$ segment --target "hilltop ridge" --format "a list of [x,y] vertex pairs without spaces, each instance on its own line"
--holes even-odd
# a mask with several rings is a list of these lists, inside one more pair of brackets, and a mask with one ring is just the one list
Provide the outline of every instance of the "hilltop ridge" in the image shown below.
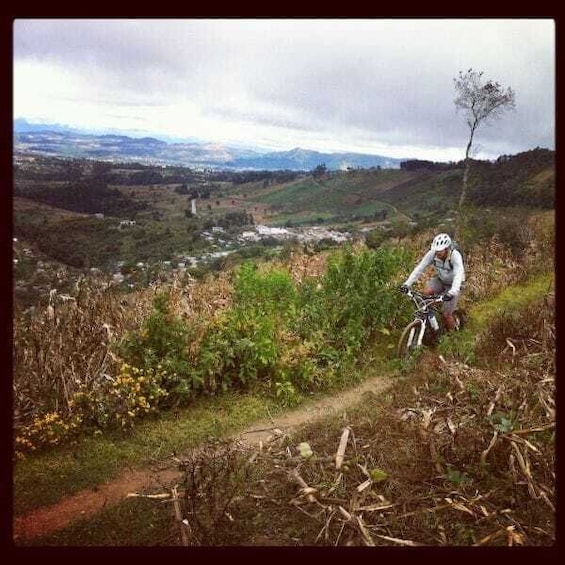
[[323,164],[330,170],[343,170],[349,168],[367,168],[371,167],[398,168],[402,159],[357,153],[325,153],[297,147],[288,151],[265,151],[212,142],[198,141],[191,138],[180,141],[169,142],[152,136],[134,137],[123,134],[86,132],[57,125],[36,126],[16,120],[14,124],[14,151],[20,153],[24,152],[40,155],[58,155],[64,157],[130,161],[143,159],[146,164],[173,164],[191,167],[240,170],[290,170],[294,171],[309,170]]

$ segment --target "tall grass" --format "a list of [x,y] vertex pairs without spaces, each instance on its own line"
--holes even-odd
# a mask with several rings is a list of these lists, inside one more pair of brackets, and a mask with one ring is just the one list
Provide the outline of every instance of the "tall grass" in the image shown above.
[[[119,345],[127,335],[140,330],[151,315],[154,299],[159,287],[155,285],[140,292],[125,295],[104,282],[82,280],[75,287],[73,296],[60,296],[52,290],[48,308],[14,312],[13,329],[13,385],[14,421],[18,451],[32,450],[42,445],[54,445],[78,433],[84,425],[98,419],[107,421],[108,403],[104,397],[110,384],[115,383],[117,377],[123,377],[123,360],[118,356]],[[216,277],[209,277],[203,285],[190,280],[175,280],[168,291],[171,307],[182,316],[194,316],[201,320],[212,318],[216,310],[225,307],[229,299],[227,295],[227,275],[223,274]]]

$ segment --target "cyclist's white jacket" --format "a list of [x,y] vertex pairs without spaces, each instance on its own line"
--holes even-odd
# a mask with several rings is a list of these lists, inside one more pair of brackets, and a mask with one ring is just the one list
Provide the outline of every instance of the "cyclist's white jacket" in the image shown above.
[[414,269],[404,284],[410,286],[419,279],[428,267],[433,264],[437,275],[441,282],[446,286],[452,285],[449,291],[454,297],[460,293],[461,286],[465,279],[465,272],[461,253],[456,249],[452,249],[444,261],[436,258],[434,250],[429,250],[424,256],[420,262]]

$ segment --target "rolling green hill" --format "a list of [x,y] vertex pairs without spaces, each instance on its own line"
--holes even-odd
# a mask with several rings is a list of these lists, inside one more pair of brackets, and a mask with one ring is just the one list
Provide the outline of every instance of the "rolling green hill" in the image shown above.
[[[411,216],[443,218],[457,207],[461,191],[463,170],[458,164],[444,170],[431,170],[424,168],[417,170],[360,170],[328,173],[317,178],[311,175],[288,182],[262,188],[259,182],[241,185],[236,190],[251,200],[269,205],[275,213],[271,222],[294,217],[319,216],[337,221],[390,218],[391,210],[397,210]],[[470,169],[468,203],[478,206],[525,206],[544,209],[553,207],[555,187],[554,151],[536,149],[514,156],[501,158],[495,162],[473,161]]]
[[[108,268],[120,262],[161,261],[201,252],[221,250],[221,243],[207,239],[206,231],[216,227],[228,228],[233,242],[254,223],[275,226],[309,226],[319,224],[351,232],[403,222],[403,232],[412,220],[412,229],[422,229],[430,225],[438,225],[454,216],[462,185],[462,165],[392,169],[357,169],[303,173],[276,171],[233,172],[195,171],[188,168],[164,167],[28,156],[15,162],[14,234],[54,260],[79,268],[97,267]],[[502,156],[495,162],[472,161],[469,178],[468,203],[478,209],[522,207],[526,210],[552,208],[555,194],[555,155],[553,151],[538,148],[515,156]],[[136,226],[123,230],[119,229],[122,218],[136,221]],[[191,198],[197,197],[197,217],[191,213]],[[78,213],[71,217],[66,210]]]

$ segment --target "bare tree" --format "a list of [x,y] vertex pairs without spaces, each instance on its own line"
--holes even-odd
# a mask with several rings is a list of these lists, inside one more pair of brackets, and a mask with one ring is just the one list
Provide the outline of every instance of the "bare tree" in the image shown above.
[[454,79],[456,95],[455,99],[456,111],[462,110],[471,134],[466,148],[463,184],[458,209],[459,220],[457,224],[457,231],[461,230],[463,204],[465,200],[470,166],[470,157],[474,136],[477,129],[481,124],[491,118],[494,119],[500,117],[505,110],[515,109],[515,92],[509,87],[505,89],[497,82],[491,80],[483,81],[483,72],[470,68],[465,72],[459,71],[459,77]]

